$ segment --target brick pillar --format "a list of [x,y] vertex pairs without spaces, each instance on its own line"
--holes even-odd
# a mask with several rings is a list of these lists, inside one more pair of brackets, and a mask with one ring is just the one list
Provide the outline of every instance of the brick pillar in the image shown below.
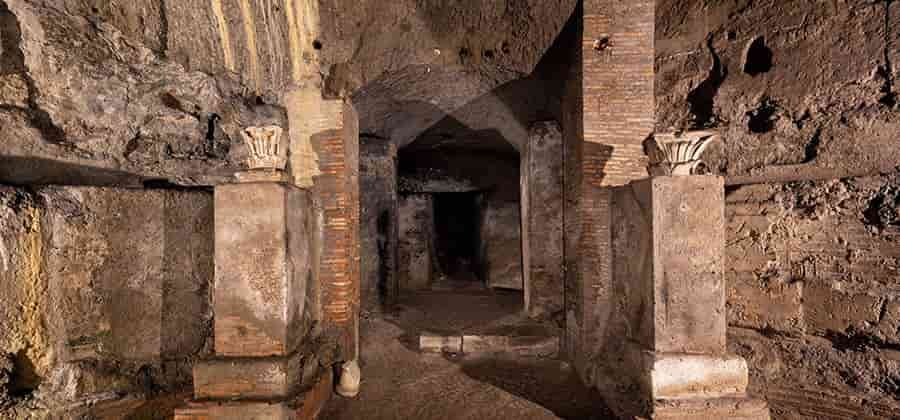
[[565,182],[566,188],[565,230],[566,234],[566,308],[567,312],[566,351],[585,380],[590,380],[589,364],[603,345],[604,333],[611,295],[610,206],[610,188],[647,176],[647,163],[642,144],[653,132],[655,123],[654,60],[655,0],[585,0],[581,7],[580,44],[573,53],[564,102],[563,128],[566,158]]
[[350,104],[339,100],[321,100],[322,104],[315,108],[327,116],[330,123],[311,135],[312,147],[318,157],[320,174],[314,178],[314,189],[317,208],[321,209],[323,217],[321,255],[319,261],[319,282],[322,288],[322,319],[328,335],[338,340],[341,360],[356,360],[358,350],[358,320],[360,301],[359,202],[359,152],[358,117]]
[[624,185],[633,180],[646,177],[647,161],[641,144],[653,133],[655,125],[654,65],[655,55],[655,0],[584,0],[584,10],[582,45],[583,109],[583,138],[585,142],[601,144],[612,147],[598,156],[599,174],[590,180],[602,186]]

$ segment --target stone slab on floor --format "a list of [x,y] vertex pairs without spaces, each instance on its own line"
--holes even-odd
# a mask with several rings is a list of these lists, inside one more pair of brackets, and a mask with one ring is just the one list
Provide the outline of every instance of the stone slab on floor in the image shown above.
[[502,353],[526,357],[535,357],[554,358],[559,354],[559,337],[535,336],[507,336],[485,335],[463,335],[462,340],[462,353],[467,354],[493,354]]
[[443,336],[424,333],[419,336],[419,351],[425,353],[462,353],[462,336]]
[[507,354],[525,357],[533,357],[554,358],[559,354],[559,337],[537,336],[470,335],[459,335],[444,336],[427,333],[423,333],[418,338],[419,351],[423,353],[459,353],[473,355],[500,354]]

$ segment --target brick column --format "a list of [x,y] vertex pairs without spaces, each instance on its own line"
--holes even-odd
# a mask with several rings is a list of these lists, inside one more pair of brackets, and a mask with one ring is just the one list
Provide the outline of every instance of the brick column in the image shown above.
[[654,60],[655,0],[585,0],[583,4],[579,47],[574,51],[564,101],[563,127],[566,158],[565,184],[566,188],[565,230],[566,234],[566,307],[567,313],[566,350],[584,380],[589,380],[591,359],[595,358],[605,339],[604,332],[611,297],[610,204],[610,188],[647,176],[647,163],[642,144],[653,132],[655,123]]
[[341,360],[353,360],[357,359],[357,342],[360,295],[359,214],[360,209],[359,188],[359,144],[357,115],[350,104],[339,100],[321,100],[323,104],[310,110],[321,110],[329,120],[329,125],[311,135],[310,142],[318,157],[319,175],[314,178],[314,189],[317,208],[321,209],[323,217],[321,252],[318,277],[322,288],[322,318],[328,334],[338,340]]

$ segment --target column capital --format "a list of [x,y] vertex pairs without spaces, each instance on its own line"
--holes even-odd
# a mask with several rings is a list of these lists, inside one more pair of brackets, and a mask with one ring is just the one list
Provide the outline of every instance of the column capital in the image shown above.
[[709,130],[694,131],[662,133],[655,133],[644,142],[645,152],[649,158],[649,173],[653,176],[676,176],[699,175],[707,172],[706,164],[701,159],[702,154],[712,142],[721,138],[717,131]]
[[235,180],[240,183],[249,182],[287,182],[288,178],[284,170],[287,162],[287,147],[283,137],[284,129],[277,125],[268,125],[264,126],[251,126],[240,129],[240,134],[246,148],[246,156],[242,162],[247,169],[235,173]]

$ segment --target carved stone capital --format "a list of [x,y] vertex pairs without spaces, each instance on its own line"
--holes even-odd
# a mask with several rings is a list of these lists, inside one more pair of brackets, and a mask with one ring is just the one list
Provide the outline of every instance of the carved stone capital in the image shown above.
[[720,138],[719,134],[715,131],[707,130],[678,133],[671,133],[655,134],[645,142],[645,152],[649,158],[649,173],[654,176],[679,176],[704,174],[707,170],[705,164],[701,159],[702,154],[710,143]]
[[248,154],[246,160],[247,169],[264,169],[280,171],[284,169],[286,165],[286,148],[282,143],[282,138],[283,130],[280,126],[274,126],[252,127],[248,127],[241,130],[241,135],[247,147]]

